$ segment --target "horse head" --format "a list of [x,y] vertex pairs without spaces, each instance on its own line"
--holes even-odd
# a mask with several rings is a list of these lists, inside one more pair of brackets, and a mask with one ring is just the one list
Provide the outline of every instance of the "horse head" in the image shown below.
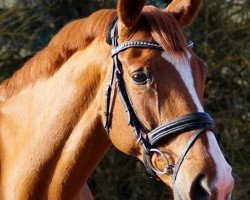
[[[118,91],[115,88],[111,99],[111,105],[106,104],[106,127],[112,142],[117,148],[126,153],[135,156],[144,162],[145,166],[151,174],[155,175],[174,190],[175,199],[229,199],[233,188],[233,179],[231,173],[231,168],[223,156],[216,139],[216,131],[212,120],[209,115],[204,113],[203,104],[203,97],[206,75],[208,68],[204,61],[195,54],[188,45],[181,31],[182,28],[188,26],[196,16],[199,10],[201,1],[180,1],[174,0],[166,9],[162,10],[149,6],[144,6],[145,1],[120,0],[117,7],[118,19],[112,22],[108,36],[109,43],[113,46],[112,56],[114,64],[110,66],[111,83],[115,78]],[[126,124],[127,119],[130,126]],[[111,97],[106,94],[108,99]],[[112,84],[109,84],[110,89]]]
[[208,65],[192,51],[182,33],[182,28],[188,26],[196,16],[201,5],[201,0],[173,0],[166,9],[161,10],[151,6],[145,6],[145,0],[118,0],[117,12],[110,10],[99,11],[87,18],[74,21],[64,27],[51,41],[48,46],[39,52],[9,79],[5,80],[0,87],[1,172],[1,199],[69,199],[76,198],[85,183],[110,146],[110,141],[120,150],[141,160],[151,175],[161,180],[173,189],[175,199],[230,199],[233,186],[233,178],[231,174],[231,168],[224,158],[216,139],[216,129],[213,119],[203,110],[203,96]]

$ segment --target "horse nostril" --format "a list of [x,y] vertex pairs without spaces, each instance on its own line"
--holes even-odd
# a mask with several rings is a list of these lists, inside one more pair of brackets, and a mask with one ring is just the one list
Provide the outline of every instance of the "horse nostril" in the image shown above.
[[204,181],[205,177],[205,175],[203,174],[199,174],[201,175],[198,175],[192,184],[190,194],[191,199],[194,200],[208,200],[210,195],[209,194],[208,192],[202,183]]

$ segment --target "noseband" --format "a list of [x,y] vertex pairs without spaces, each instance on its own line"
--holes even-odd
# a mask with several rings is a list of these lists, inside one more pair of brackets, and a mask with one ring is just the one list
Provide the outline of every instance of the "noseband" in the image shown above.
[[[116,86],[118,90],[126,112],[128,123],[133,129],[135,136],[143,149],[143,154],[144,164],[147,170],[152,176],[156,177],[156,174],[167,174],[172,176],[172,184],[174,185],[178,172],[186,154],[199,135],[204,131],[209,130],[215,133],[215,125],[213,120],[209,114],[201,112],[194,113],[185,115],[181,117],[168,122],[158,127],[151,131],[148,131],[136,114],[129,97],[124,83],[122,65],[118,58],[118,54],[123,51],[130,48],[145,48],[154,49],[159,51],[163,51],[162,47],[158,44],[153,42],[139,40],[137,41],[127,41],[119,45],[118,40],[117,19],[115,19],[112,24],[109,32],[108,41],[113,46],[111,54],[113,61],[113,65],[111,77],[106,89],[105,108],[104,116],[105,116],[104,126],[109,136],[109,127],[110,123],[109,118],[110,112],[110,102],[112,86],[114,78],[116,79]],[[165,153],[156,148],[163,140],[166,140],[172,136],[176,136],[188,131],[194,131],[191,137],[185,145],[183,149],[182,153],[176,163],[172,166],[169,162],[169,156]],[[152,164],[152,155],[156,153],[166,159],[167,165],[163,171],[157,170]],[[193,43],[191,41],[187,46],[192,47]],[[141,134],[144,133],[145,137]]]

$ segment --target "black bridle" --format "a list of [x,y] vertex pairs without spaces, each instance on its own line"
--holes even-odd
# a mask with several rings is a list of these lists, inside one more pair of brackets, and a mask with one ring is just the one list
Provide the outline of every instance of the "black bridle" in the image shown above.
[[[157,43],[139,40],[137,41],[128,41],[118,45],[118,39],[117,20],[115,20],[110,29],[108,39],[113,47],[111,55],[113,60],[113,65],[111,77],[106,89],[105,110],[104,115],[105,117],[104,126],[109,136],[109,129],[110,125],[109,116],[112,85],[115,77],[116,81],[116,86],[118,90],[127,115],[128,123],[133,129],[135,136],[143,149],[144,164],[148,172],[155,177],[156,173],[172,175],[172,184],[174,185],[178,172],[186,154],[199,135],[206,130],[210,130],[215,134],[215,125],[213,120],[209,114],[201,112],[194,113],[185,115],[181,117],[168,122],[158,127],[151,131],[148,131],[136,114],[129,97],[124,83],[122,65],[117,57],[119,53],[129,48],[148,48],[163,51],[162,47]],[[181,155],[174,166],[169,163],[169,156],[156,148],[159,143],[171,136],[175,136],[188,131],[195,131],[184,147]],[[166,160],[168,164],[163,171],[158,171],[152,164],[151,158],[154,153],[163,156]],[[193,43],[191,41],[187,46],[192,47]],[[147,136],[143,137],[142,132]]]

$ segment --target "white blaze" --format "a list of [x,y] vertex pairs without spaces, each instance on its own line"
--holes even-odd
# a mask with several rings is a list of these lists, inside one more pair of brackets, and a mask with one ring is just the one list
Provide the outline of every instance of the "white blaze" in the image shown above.
[[162,53],[162,57],[173,65],[179,73],[189,92],[196,106],[197,106],[198,112],[204,112],[203,108],[201,105],[197,95],[196,91],[194,87],[194,83],[193,79],[190,65],[190,61],[191,55],[188,53],[187,57],[183,57],[185,58],[177,61],[175,60],[170,56],[164,52]]
[[212,183],[211,187],[215,187],[218,191],[218,199],[220,200],[224,200],[226,196],[230,194],[232,192],[233,186],[233,179],[231,174],[232,170],[231,168],[226,161],[217,143],[216,139],[214,135],[211,131],[207,131],[207,134],[209,146],[209,151],[213,159],[216,164],[216,169],[217,171],[216,178]]
[[[232,192],[233,179],[231,175],[231,168],[226,161],[217,143],[216,139],[214,135],[211,131],[207,131],[206,133],[207,135],[209,148],[208,150],[214,161],[216,165],[216,171],[217,173],[215,178],[211,186],[209,187],[213,188],[215,187],[218,191],[218,198],[219,200],[223,199],[224,200],[226,195],[227,195]],[[166,53],[164,51],[161,56],[168,62],[172,64],[178,72],[190,94],[193,100],[193,101],[197,107],[198,112],[204,112],[204,110],[201,104],[197,95],[197,93],[194,86],[194,82],[191,69],[190,62],[191,56],[189,52],[187,55],[183,56],[183,59],[177,60],[176,60]]]

